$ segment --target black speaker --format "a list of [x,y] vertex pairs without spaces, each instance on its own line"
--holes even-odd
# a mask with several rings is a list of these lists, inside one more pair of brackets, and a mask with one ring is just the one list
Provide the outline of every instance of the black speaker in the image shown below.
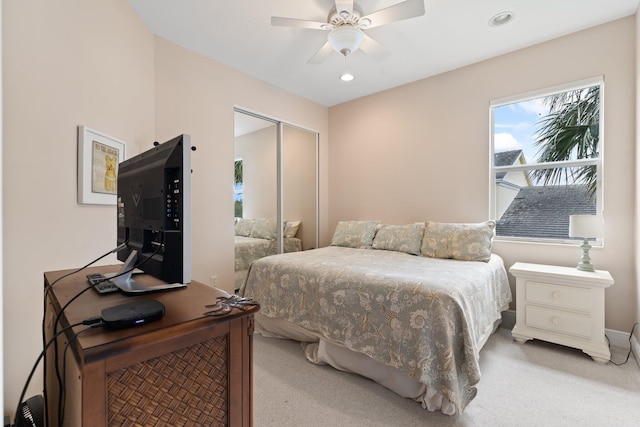
[[16,416],[15,423],[15,427],[45,427],[44,418],[44,399],[42,395],[37,395],[28,399],[20,405],[19,412]]

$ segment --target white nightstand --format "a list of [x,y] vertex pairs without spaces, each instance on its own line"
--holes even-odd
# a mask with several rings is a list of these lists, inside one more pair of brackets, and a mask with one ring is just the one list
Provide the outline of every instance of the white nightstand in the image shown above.
[[604,290],[615,283],[608,271],[598,270],[591,272],[580,271],[575,268],[523,263],[517,262],[509,270],[516,278],[516,324],[512,331],[512,336],[517,342],[522,343],[534,338],[581,349],[599,363],[607,363],[610,358],[610,351],[605,338],[604,327]]

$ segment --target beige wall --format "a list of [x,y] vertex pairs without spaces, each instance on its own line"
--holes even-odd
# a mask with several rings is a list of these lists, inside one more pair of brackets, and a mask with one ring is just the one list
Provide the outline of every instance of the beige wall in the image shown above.
[[[219,286],[229,290],[233,288],[233,105],[243,106],[320,132],[321,162],[327,163],[328,109],[251,78],[234,70],[155,37],[135,14],[125,0],[94,2],[79,0],[23,0],[2,3],[4,116],[3,188],[4,342],[4,365],[4,414],[13,414],[21,389],[41,348],[42,288],[44,271],[80,267],[115,246],[115,207],[76,204],[76,177],[77,125],[85,125],[127,142],[127,158],[149,147],[154,140],[164,141],[181,133],[187,133],[198,150],[192,154],[193,178],[193,279],[208,283],[210,275],[217,274]],[[324,234],[327,228],[327,174],[325,170],[322,175]],[[38,372],[26,397],[42,392],[42,379]],[[102,262],[115,262],[111,257]]]
[[[489,210],[489,104],[491,100],[604,74],[605,84],[604,186],[605,194],[606,248],[592,251],[592,258],[597,268],[610,270],[617,283],[606,292],[606,327],[628,332],[636,318],[636,281],[633,255],[634,243],[629,231],[634,229],[634,159],[635,141],[634,133],[635,29],[634,16],[568,36],[450,72],[330,108],[330,230],[339,220],[358,219],[375,219],[398,224],[427,220],[454,222],[486,221]],[[494,250],[504,257],[507,267],[517,261],[571,265],[577,264],[579,250],[574,246],[496,242]]]
[[[4,274],[3,269],[3,261],[2,257],[4,240],[2,227],[0,229],[0,367],[4,366],[4,353],[3,336],[4,322],[3,299],[3,278]],[[3,131],[2,116],[3,106],[2,97],[3,91],[1,83],[0,85],[0,189],[2,185],[3,163],[2,159],[3,145]],[[4,402],[4,374],[3,369],[0,369],[0,402]],[[0,42],[1,44],[3,27],[2,22],[2,9],[0,5]],[[0,197],[0,224],[4,223],[3,222],[2,197]],[[0,82],[2,79],[2,49],[0,45]],[[2,194],[2,190],[0,190],[0,195]]]
[[[116,246],[115,206],[78,205],[76,201],[77,126],[85,125],[127,142],[127,154],[136,152],[138,146],[154,139],[154,37],[125,1],[94,2],[72,1],[3,1],[3,48],[4,156],[3,160],[4,248],[4,380],[6,413],[13,413],[21,390],[31,368],[42,348],[41,325],[43,306],[43,271],[80,267]],[[28,397],[42,392],[41,375],[35,375]]]
[[[640,5],[635,17],[636,21],[635,34],[634,40],[636,49],[635,50],[636,59],[635,66],[635,94],[636,98],[635,109],[635,160],[636,164],[635,193],[635,233],[633,234],[635,238],[635,261],[634,263],[636,275],[634,283],[635,287],[635,318],[636,322],[640,322],[640,292],[637,291],[640,284],[638,273],[640,270],[640,148],[640,51],[640,20],[637,13],[640,9]],[[633,343],[634,353],[636,357],[636,361],[640,366],[640,331],[636,330],[633,339]]]

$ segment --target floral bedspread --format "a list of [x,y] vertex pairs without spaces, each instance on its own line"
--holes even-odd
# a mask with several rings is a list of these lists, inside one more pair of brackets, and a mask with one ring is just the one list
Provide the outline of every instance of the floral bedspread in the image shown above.
[[[273,240],[240,236],[235,236],[235,271],[247,270],[254,260],[277,253],[277,242]],[[297,238],[283,238],[284,252],[293,252],[302,250],[301,240]]]
[[256,299],[261,304],[261,314],[268,317],[284,319],[353,350],[364,353],[382,363],[396,368],[413,378],[443,393],[461,412],[476,395],[475,384],[480,380],[479,357],[480,338],[491,328],[512,297],[502,259],[493,253],[490,262],[465,261],[429,258],[386,250],[358,249],[331,246],[314,250],[271,256],[252,263],[242,294]]

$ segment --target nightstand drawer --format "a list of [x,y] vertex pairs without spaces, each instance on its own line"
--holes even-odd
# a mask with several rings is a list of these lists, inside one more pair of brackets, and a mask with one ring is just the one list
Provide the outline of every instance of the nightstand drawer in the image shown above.
[[526,305],[526,326],[534,328],[544,329],[549,331],[587,338],[591,337],[591,318],[587,316],[550,309],[531,305]]
[[592,305],[592,297],[590,289],[560,285],[531,281],[526,281],[526,299],[527,303],[535,303],[548,306],[590,312]]

